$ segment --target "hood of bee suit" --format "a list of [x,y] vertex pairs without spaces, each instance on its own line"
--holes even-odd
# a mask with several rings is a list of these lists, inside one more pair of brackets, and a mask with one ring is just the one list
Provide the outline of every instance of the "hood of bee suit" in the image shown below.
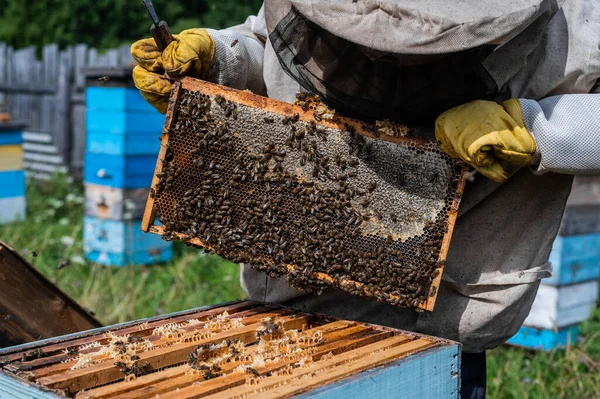
[[265,0],[265,15],[270,41],[284,70],[308,90],[318,94],[325,103],[342,113],[368,120],[388,118],[407,123],[430,123],[432,118],[449,108],[476,99],[497,99],[502,97],[503,85],[522,69],[530,55],[543,46],[540,39],[549,22],[560,8],[563,0],[464,0],[460,1],[436,0]]

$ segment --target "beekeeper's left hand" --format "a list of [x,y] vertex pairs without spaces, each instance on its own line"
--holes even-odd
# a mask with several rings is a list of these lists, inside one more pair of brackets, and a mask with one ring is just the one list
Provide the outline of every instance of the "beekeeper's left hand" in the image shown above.
[[436,121],[436,138],[439,144],[446,153],[455,158],[459,158],[476,169],[480,173],[495,181],[502,182],[506,180],[520,168],[529,165],[536,150],[535,140],[525,125],[522,108],[518,99],[510,99],[500,104],[490,101],[477,100],[451,109],[440,115]]

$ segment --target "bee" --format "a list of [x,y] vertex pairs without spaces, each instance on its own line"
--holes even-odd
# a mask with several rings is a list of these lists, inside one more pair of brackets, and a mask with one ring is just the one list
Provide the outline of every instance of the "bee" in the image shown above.
[[430,183],[437,183],[437,182],[439,178],[439,174],[434,172],[430,178],[430,180],[429,178]]
[[31,254],[33,257],[37,257],[38,255],[36,251],[32,251]]
[[70,260],[66,259],[62,261],[57,265],[57,270],[60,270],[70,265]]
[[250,373],[257,377],[261,376],[260,375],[260,373],[255,369],[251,367],[247,367],[246,370],[247,373]]
[[235,47],[238,43],[239,42],[237,39],[235,40],[231,43],[230,47]]
[[99,78],[98,77],[98,81],[103,85],[111,79],[107,76],[103,76]]

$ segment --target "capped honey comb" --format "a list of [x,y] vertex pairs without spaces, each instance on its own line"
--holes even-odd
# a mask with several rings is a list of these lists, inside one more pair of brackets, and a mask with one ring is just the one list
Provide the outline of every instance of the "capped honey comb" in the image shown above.
[[[378,366],[401,371],[389,379],[404,378],[402,386],[413,387],[415,378],[423,378],[443,369],[421,389],[436,393],[443,387],[453,386],[453,391],[458,391],[458,379],[450,375],[460,370],[460,344],[446,340],[394,329],[299,312],[284,307],[247,301],[238,301],[104,328],[0,350],[0,397],[105,399],[110,398],[240,398],[257,397],[284,398],[315,390],[342,380],[348,380]],[[413,362],[414,367],[398,368],[401,361],[408,365]],[[419,373],[418,377],[405,370]]]
[[324,118],[316,110],[276,101],[260,96],[185,77],[174,86],[162,138],[162,145],[142,225],[143,230],[159,234],[166,240],[178,239],[188,244],[204,248],[236,263],[246,263],[272,277],[285,276],[293,287],[319,292],[332,287],[354,294],[372,297],[396,306],[424,310],[433,309],[464,183],[464,165],[445,154],[437,144],[418,137],[381,134],[381,127],[329,114]]

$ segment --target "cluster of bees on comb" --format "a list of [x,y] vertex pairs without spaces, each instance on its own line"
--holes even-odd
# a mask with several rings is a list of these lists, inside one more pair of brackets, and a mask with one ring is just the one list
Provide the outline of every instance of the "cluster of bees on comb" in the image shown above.
[[[272,277],[285,276],[292,287],[319,293],[330,287],[340,288],[352,294],[369,296],[396,306],[416,309],[436,293],[431,283],[439,275],[441,245],[448,228],[447,221],[463,166],[444,154],[435,144],[409,143],[405,146],[365,137],[357,132],[354,124],[345,123],[340,131],[318,123],[323,119],[336,119],[328,109],[313,113],[314,120],[302,120],[297,112],[286,116],[233,103],[218,94],[213,97],[181,88],[170,124],[168,143],[156,184],[151,191],[163,226],[162,235],[165,240],[179,239],[188,244],[202,247],[235,263],[246,263]],[[401,136],[406,133],[401,127],[387,123],[380,126],[385,134]],[[316,110],[319,106],[308,95],[300,95],[302,109]],[[399,147],[404,152],[392,156],[392,161],[377,161],[377,153],[392,153],[391,147]],[[434,214],[420,226],[415,214]],[[362,125],[363,129],[378,137],[377,126]],[[412,163],[402,171],[403,157],[410,158]],[[424,171],[419,168],[429,162],[430,167]],[[378,172],[389,175],[378,180]]]
[[[281,374],[290,374],[293,368],[303,366],[311,362],[311,354],[315,352],[315,346],[324,342],[322,331],[316,331],[311,333],[285,329],[281,319],[270,317],[262,320],[262,325],[256,329],[257,345],[249,346],[238,340],[224,340],[219,343],[197,345],[187,358],[187,363],[190,368],[189,373],[202,375],[204,381],[223,376],[227,372],[242,372],[248,375],[245,383],[256,386],[262,375],[259,371],[264,371],[267,365],[283,364],[287,360],[294,362],[264,373],[266,377]],[[238,364],[234,368],[233,364]]]

